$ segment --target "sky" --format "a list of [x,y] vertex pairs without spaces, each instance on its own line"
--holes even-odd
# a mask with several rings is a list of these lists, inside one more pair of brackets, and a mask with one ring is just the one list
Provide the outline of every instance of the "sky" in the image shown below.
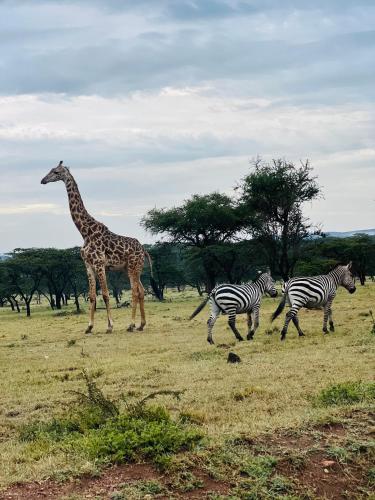
[[40,185],[41,178],[61,160],[72,169],[88,211],[115,232],[137,238],[144,243],[155,240],[140,227],[140,220],[150,209],[176,206],[192,195],[219,191],[229,193],[251,169],[251,161],[259,155],[266,160],[280,157],[297,163],[308,158],[320,183],[324,197],[305,206],[305,214],[327,231],[342,231],[375,227],[374,175],[375,171],[375,69],[375,1],[367,0],[153,0],[10,1],[0,0],[0,253],[19,247],[43,246],[64,248],[83,243],[70,217],[64,184]]

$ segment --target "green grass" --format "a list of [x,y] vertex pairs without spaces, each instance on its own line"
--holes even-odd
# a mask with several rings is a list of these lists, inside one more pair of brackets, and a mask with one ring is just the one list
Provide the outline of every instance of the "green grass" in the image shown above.
[[[147,323],[145,331],[129,333],[126,328],[130,321],[130,310],[113,309],[115,325],[114,334],[105,334],[106,324],[105,311],[97,310],[94,334],[87,337],[83,333],[88,321],[86,315],[75,315],[70,307],[58,315],[43,305],[33,306],[31,319],[0,307],[0,487],[19,481],[39,480],[51,476],[65,477],[70,475],[97,471],[99,457],[104,457],[101,445],[93,447],[91,437],[100,435],[114,461],[118,451],[111,437],[113,431],[110,422],[100,429],[88,430],[91,445],[85,445],[86,434],[81,432],[75,439],[81,442],[75,453],[69,454],[61,443],[71,438],[71,431],[64,426],[67,408],[75,399],[74,391],[82,391],[82,369],[97,375],[96,382],[106,395],[119,406],[121,415],[125,414],[127,406],[154,391],[184,391],[179,401],[162,394],[157,403],[166,409],[173,425],[197,425],[213,446],[223,446],[228,440],[239,437],[249,439],[264,433],[289,428],[299,429],[311,422],[322,420],[331,416],[340,419],[340,412],[348,407],[361,408],[371,405],[372,386],[375,337],[371,332],[373,325],[371,316],[364,315],[375,301],[375,285],[367,284],[352,295],[341,289],[334,303],[335,334],[324,335],[321,331],[322,311],[300,311],[300,323],[307,336],[299,339],[291,324],[285,343],[281,341],[274,328],[282,326],[283,316],[271,325],[269,319],[279,300],[265,298],[261,310],[261,325],[252,342],[233,343],[234,339],[224,317],[219,318],[214,329],[215,347],[206,343],[206,324],[208,307],[192,321],[186,320],[201,300],[193,291],[167,294],[171,302],[146,301]],[[19,440],[21,429],[36,434],[45,432],[49,437],[35,441]],[[242,363],[235,365],[227,364],[228,349],[240,355]],[[246,316],[238,316],[238,329],[246,335]],[[362,396],[352,398],[350,388],[363,390]],[[118,425],[124,429],[129,422],[113,416]],[[313,399],[322,395],[325,403],[313,405]],[[64,437],[60,441],[51,439],[53,432]],[[272,489],[285,489],[277,480]],[[332,387],[342,388],[332,396]]]
[[354,382],[346,382],[334,385],[331,385],[321,391],[315,399],[316,403],[323,406],[342,405],[351,405],[357,403],[364,402],[375,403],[375,382],[369,382],[367,383],[360,381]]

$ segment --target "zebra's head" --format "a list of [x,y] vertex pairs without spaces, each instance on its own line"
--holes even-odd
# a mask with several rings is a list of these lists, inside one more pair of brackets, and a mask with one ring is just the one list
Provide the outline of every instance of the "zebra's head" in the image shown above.
[[275,283],[269,271],[264,273],[260,274],[257,280],[263,284],[263,288],[264,292],[271,296],[273,298],[277,296],[277,292],[276,288]]
[[356,288],[355,283],[353,275],[351,271],[352,266],[352,262],[349,262],[349,264],[345,266],[339,266],[342,270],[342,275],[341,282],[340,284],[349,291],[349,293],[353,294],[356,290]]

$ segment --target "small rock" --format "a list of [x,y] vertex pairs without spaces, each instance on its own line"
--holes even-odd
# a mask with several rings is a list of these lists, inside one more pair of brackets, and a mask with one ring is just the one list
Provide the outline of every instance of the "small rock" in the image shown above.
[[334,465],[335,465],[335,461],[331,460],[324,460],[320,463],[325,467],[330,467]]
[[227,360],[228,363],[239,363],[241,362],[241,358],[236,354],[232,352],[229,352]]

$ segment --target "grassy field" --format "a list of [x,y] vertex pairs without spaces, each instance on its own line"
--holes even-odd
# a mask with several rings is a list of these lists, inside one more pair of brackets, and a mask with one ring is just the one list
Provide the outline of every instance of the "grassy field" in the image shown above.
[[[161,304],[152,300],[147,301],[148,324],[144,332],[126,333],[130,317],[130,309],[114,309],[114,334],[105,334],[106,321],[104,309],[97,311],[94,335],[83,335],[87,322],[86,314],[76,315],[69,307],[60,312],[48,310],[45,306],[33,306],[31,319],[6,309],[0,310],[0,398],[1,402],[0,485],[2,489],[12,483],[98,471],[97,463],[83,454],[45,447],[41,449],[19,439],[19,427],[36,420],[47,420],[66,411],[66,404],[74,399],[72,392],[83,389],[82,369],[86,369],[109,398],[117,401],[122,395],[129,402],[158,390],[183,390],[180,401],[164,395],[157,400],[174,415],[182,415],[200,429],[206,437],[203,447],[217,449],[238,438],[248,441],[281,432],[300,432],[312,425],[344,419],[347,407],[317,405],[314,399],[325,387],[350,381],[371,382],[374,377],[374,353],[375,337],[369,312],[375,303],[375,285],[367,284],[352,295],[341,289],[334,303],[335,334],[324,335],[321,331],[322,311],[301,311],[299,320],[307,336],[299,339],[291,323],[286,342],[280,342],[279,330],[283,319],[283,315],[271,325],[268,318],[280,299],[264,298],[261,312],[261,325],[252,342],[235,343],[224,317],[219,318],[214,329],[215,347],[206,343],[206,324],[208,307],[190,323],[187,318],[201,300],[193,291],[167,294],[167,300]],[[355,403],[350,409],[370,415],[371,407],[368,401]],[[231,350],[238,354],[243,361],[238,365],[227,364],[227,354]],[[246,316],[238,316],[239,331],[246,335]]]

